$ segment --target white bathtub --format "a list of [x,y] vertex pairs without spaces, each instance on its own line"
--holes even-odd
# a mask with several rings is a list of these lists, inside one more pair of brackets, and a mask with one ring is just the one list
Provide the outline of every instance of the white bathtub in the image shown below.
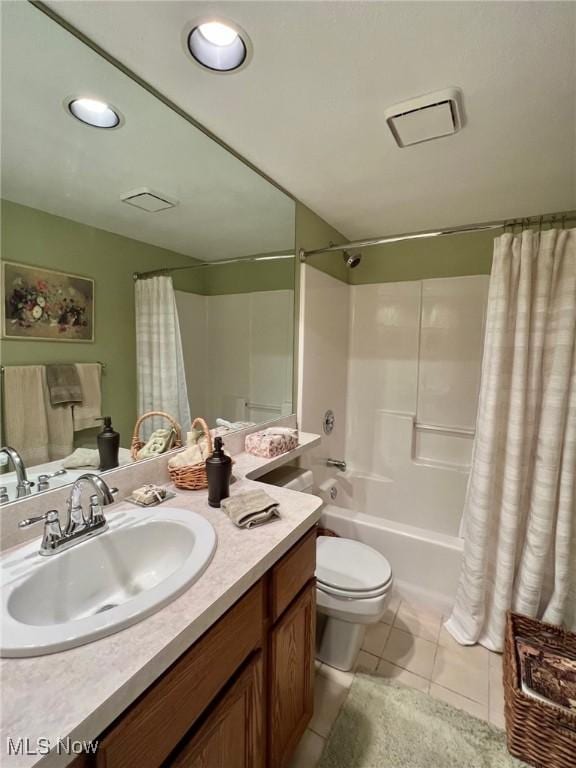
[[[361,541],[380,551],[390,562],[398,592],[444,612],[449,612],[453,603],[461,565],[463,542],[460,538],[401,523],[382,516],[382,500],[380,495],[379,508],[371,507],[370,499],[374,500],[374,482],[368,483],[363,475],[347,472],[333,480],[323,484],[318,493],[326,502],[322,512],[321,525],[345,537]],[[352,496],[349,491],[353,488],[359,509],[354,508]],[[336,490],[336,498],[332,499],[331,494]]]

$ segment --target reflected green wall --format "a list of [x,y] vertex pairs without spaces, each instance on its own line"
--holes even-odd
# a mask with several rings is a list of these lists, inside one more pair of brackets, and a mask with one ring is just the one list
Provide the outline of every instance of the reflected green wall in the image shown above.
[[[95,341],[91,343],[69,343],[53,341],[0,340],[0,358],[3,365],[62,362],[106,362],[106,370],[102,380],[103,392],[103,412],[112,416],[114,426],[120,431],[122,445],[128,447],[136,417],[136,358],[134,290],[133,273],[164,268],[168,266],[188,266],[196,260],[184,255],[8,201],[1,200],[1,260],[24,263],[90,277],[95,281]],[[286,289],[294,287],[295,260],[240,264],[174,272],[173,279],[175,289],[207,295]],[[97,431],[82,431],[77,436],[77,444],[95,446],[94,438]]]
[[276,261],[236,263],[227,265],[204,267],[199,269],[173,273],[174,289],[206,295],[232,294],[289,289],[294,289],[295,259],[290,259]]
[[[170,264],[184,265],[190,262],[189,257],[4,200],[1,205],[1,229],[2,259],[39,266],[90,277],[95,280],[95,341],[91,343],[70,343],[54,341],[1,340],[2,365],[61,362],[106,362],[106,369],[103,378],[103,412],[112,416],[113,423],[121,435],[121,445],[129,446],[136,415],[136,360],[134,292],[133,272],[160,268]],[[79,444],[94,444],[92,430],[78,434]]]

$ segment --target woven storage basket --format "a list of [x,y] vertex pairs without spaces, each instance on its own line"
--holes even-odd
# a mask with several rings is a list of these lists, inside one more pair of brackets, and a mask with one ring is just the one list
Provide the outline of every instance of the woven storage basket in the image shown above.
[[[208,487],[207,476],[205,462],[201,463],[182,467],[168,468],[169,474],[172,481],[178,488],[186,490],[200,490]],[[199,425],[205,435],[207,440],[208,454],[212,454],[213,450],[212,439],[209,428],[206,423],[202,418],[195,418],[192,424],[192,429]]]
[[139,417],[135,425],[131,445],[131,454],[133,459],[137,461],[137,453],[147,442],[140,437],[140,428],[142,424],[146,419],[154,417],[163,417],[169,421],[175,434],[175,438],[171,448],[177,448],[182,447],[182,440],[181,427],[168,413],[160,411],[150,411]]
[[518,657],[516,649],[516,638],[521,637],[530,641],[554,646],[560,653],[564,650],[571,655],[576,654],[576,635],[561,628],[516,614],[508,613],[504,655],[504,678],[505,714],[508,748],[512,755],[538,768],[576,768],[576,712],[569,712],[555,705],[539,701],[522,692]]

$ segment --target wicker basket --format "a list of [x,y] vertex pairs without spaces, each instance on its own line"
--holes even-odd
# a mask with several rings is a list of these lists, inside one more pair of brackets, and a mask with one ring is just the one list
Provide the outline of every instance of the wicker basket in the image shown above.
[[135,425],[131,445],[131,454],[133,459],[137,461],[137,455],[147,442],[140,437],[140,427],[145,420],[152,417],[163,417],[169,421],[175,434],[175,439],[170,448],[177,448],[182,447],[182,435],[180,426],[168,413],[160,411],[150,411],[139,417]]
[[508,748],[512,755],[538,768],[576,768],[576,712],[566,711],[553,704],[542,702],[522,692],[518,657],[516,649],[516,638],[521,637],[536,643],[545,643],[548,647],[552,644],[560,651],[564,650],[572,655],[576,653],[576,635],[561,628],[516,614],[508,613],[504,658],[504,678],[505,714]]
[[[201,463],[182,467],[168,468],[170,478],[177,488],[187,490],[200,490],[208,487],[207,476],[205,462]],[[192,424],[192,430],[198,425],[206,436],[209,456],[213,451],[212,439],[209,428],[206,423],[202,418],[195,418]]]

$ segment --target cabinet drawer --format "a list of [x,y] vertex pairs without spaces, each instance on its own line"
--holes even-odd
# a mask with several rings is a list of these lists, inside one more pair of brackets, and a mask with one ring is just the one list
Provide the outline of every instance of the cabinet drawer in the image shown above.
[[273,568],[271,574],[271,615],[272,621],[276,621],[308,581],[314,578],[316,563],[316,528],[312,528]]
[[263,686],[261,653],[248,664],[229,689],[209,712],[205,719],[196,731],[176,753],[169,758],[168,765],[172,768],[262,768],[263,756],[262,747],[263,725]]
[[263,630],[263,587],[260,581],[209,630],[115,723],[100,742],[96,764],[100,768],[158,768],[214,698],[253,651],[261,647]]

